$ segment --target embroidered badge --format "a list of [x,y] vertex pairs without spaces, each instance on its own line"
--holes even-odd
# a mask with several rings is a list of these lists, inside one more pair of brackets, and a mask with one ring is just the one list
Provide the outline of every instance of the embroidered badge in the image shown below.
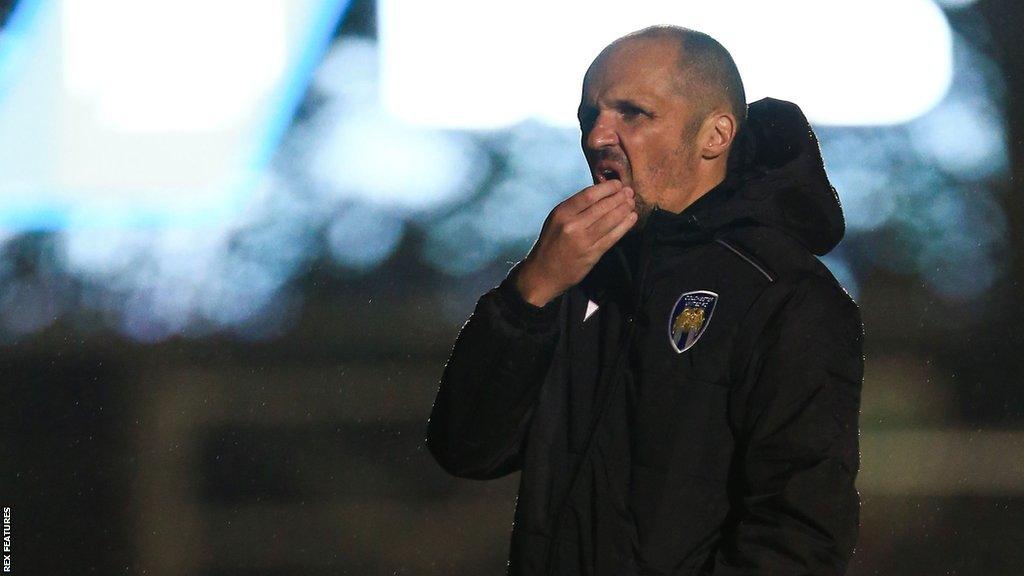
[[677,353],[682,353],[694,345],[706,329],[710,320],[718,298],[716,293],[704,290],[683,293],[678,299],[670,315],[668,328],[670,343]]

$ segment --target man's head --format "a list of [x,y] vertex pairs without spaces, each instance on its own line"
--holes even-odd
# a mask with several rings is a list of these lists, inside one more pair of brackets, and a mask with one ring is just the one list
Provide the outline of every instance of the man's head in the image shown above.
[[597,56],[585,75],[579,113],[582,146],[595,183],[616,178],[634,189],[641,226],[654,205],[678,213],[724,178],[729,150],[735,136],[746,117],[746,102],[742,81],[730,54],[716,40],[701,32],[675,26],[654,26],[634,32],[614,41]]

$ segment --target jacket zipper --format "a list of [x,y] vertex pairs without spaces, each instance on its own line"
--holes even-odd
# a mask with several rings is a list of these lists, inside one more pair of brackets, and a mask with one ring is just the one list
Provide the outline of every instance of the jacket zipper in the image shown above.
[[[548,546],[545,571],[549,576],[552,574],[554,553],[558,545],[558,539],[564,520],[565,511],[568,507],[584,467],[589,459],[595,436],[605,412],[618,387],[620,371],[623,359],[632,345],[636,330],[636,317],[641,314],[644,294],[644,284],[651,256],[651,239],[654,235],[646,225],[641,231],[640,246],[638,253],[639,264],[632,311],[628,312],[626,317],[627,327],[623,343],[619,348],[607,388],[599,403],[599,409],[590,426],[585,447],[578,466],[557,516],[552,535]],[[629,274],[628,265],[625,272]],[[659,210],[656,206],[652,210]]]

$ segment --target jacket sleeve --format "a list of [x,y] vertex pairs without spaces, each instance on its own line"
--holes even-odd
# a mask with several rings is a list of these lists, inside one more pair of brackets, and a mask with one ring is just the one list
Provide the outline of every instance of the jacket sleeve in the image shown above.
[[426,445],[440,466],[454,476],[480,480],[501,477],[521,468],[521,455],[531,417],[558,341],[561,312],[566,297],[563,293],[541,308],[526,302],[515,287],[515,278],[522,262],[514,266],[500,285],[481,296],[472,314],[461,328],[443,372],[434,404],[427,424]]
[[863,326],[857,305],[842,289],[823,278],[811,277],[799,281],[788,299],[762,333],[751,355],[744,401],[746,406],[737,426],[739,513],[713,559],[713,576],[763,576],[767,575],[814,576],[844,574],[855,547],[859,530],[860,497],[854,485],[859,466],[859,413],[863,368]]

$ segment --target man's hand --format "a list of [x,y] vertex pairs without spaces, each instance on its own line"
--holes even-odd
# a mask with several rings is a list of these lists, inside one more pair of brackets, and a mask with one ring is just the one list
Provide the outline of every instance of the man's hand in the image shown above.
[[536,242],[522,264],[517,277],[516,287],[527,302],[540,307],[581,281],[605,252],[613,246],[637,221],[633,189],[623,186],[620,180],[609,180],[586,188],[568,198],[555,207],[548,216]]

